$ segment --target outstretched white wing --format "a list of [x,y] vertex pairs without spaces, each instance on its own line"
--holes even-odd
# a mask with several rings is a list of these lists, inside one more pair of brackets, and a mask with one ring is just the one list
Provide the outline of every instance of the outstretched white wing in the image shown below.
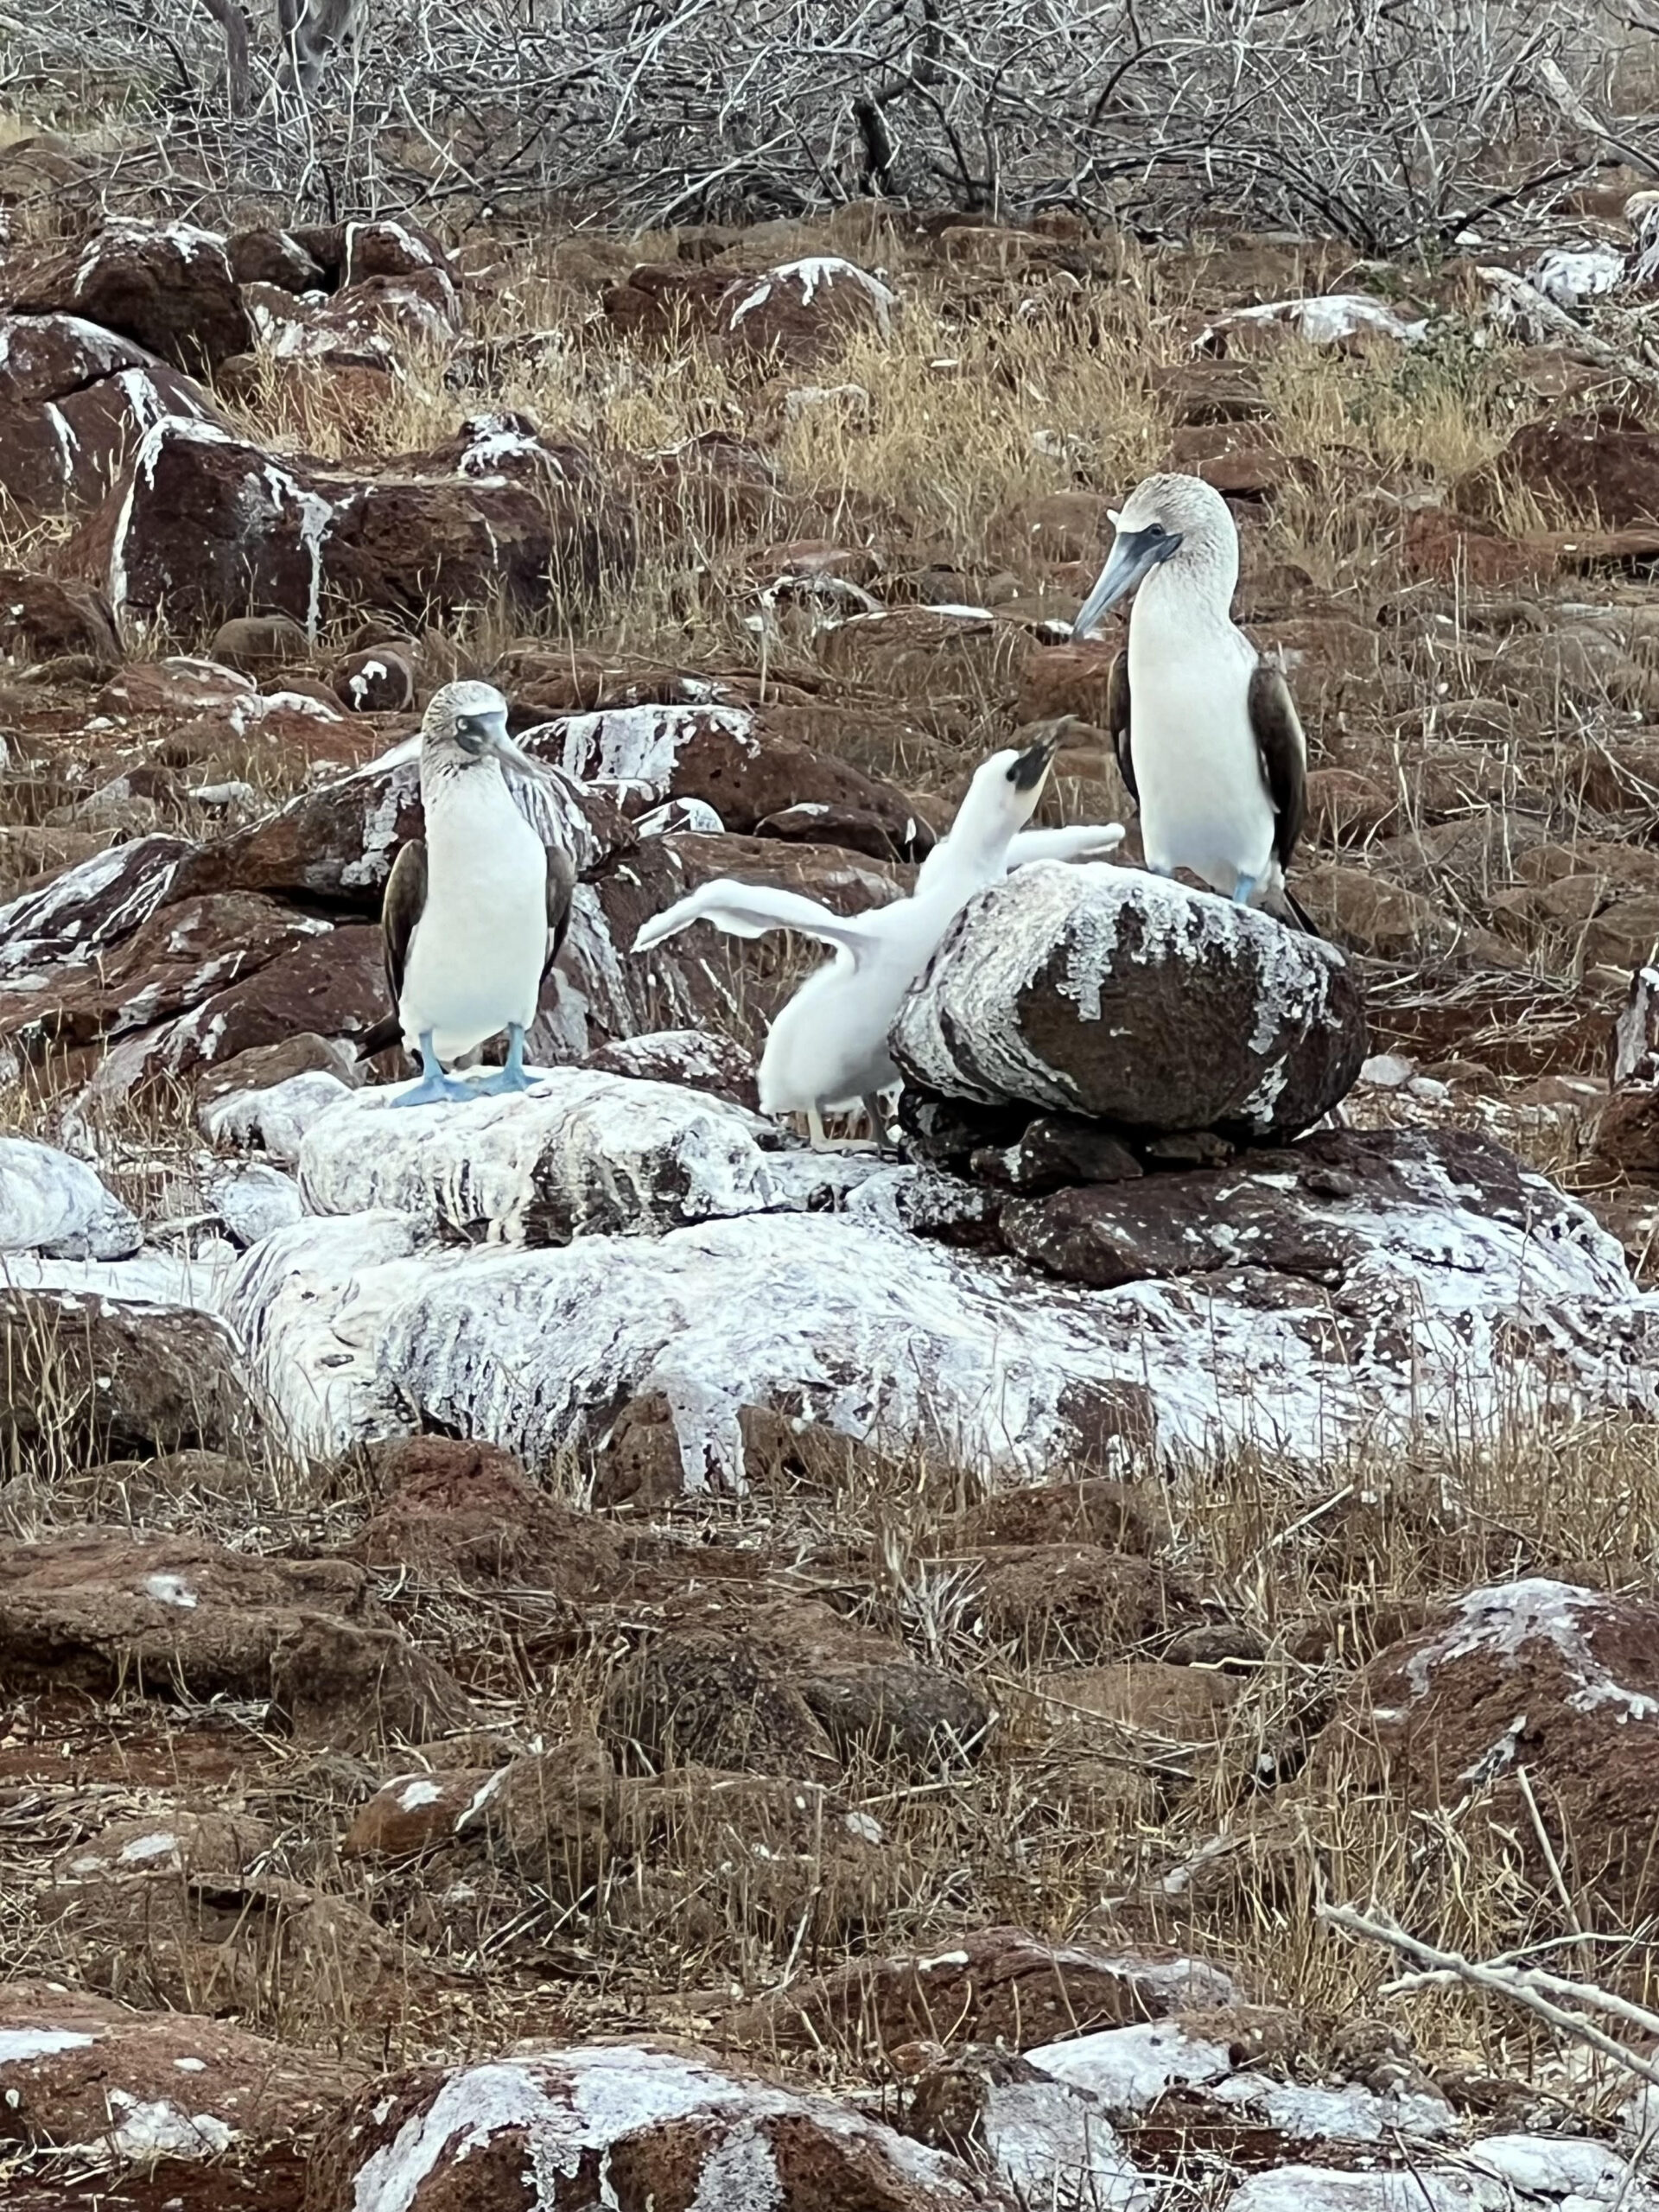
[[1104,856],[1117,849],[1126,835],[1122,823],[1108,823],[1017,832],[1009,843],[1006,864],[1007,872],[1038,861],[1074,861]]
[[707,883],[645,925],[635,938],[634,952],[645,950],[702,919],[730,934],[753,939],[780,927],[793,930],[851,953],[856,959],[869,948],[870,934],[864,918],[843,918],[807,897],[784,888],[722,879]]

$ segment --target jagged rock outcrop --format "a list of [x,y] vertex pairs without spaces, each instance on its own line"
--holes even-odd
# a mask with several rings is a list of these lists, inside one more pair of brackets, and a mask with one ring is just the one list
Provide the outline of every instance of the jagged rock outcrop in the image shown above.
[[1023,868],[968,906],[905,1001],[893,1031],[893,1052],[904,1071],[929,1091],[995,1105],[1023,1102],[1150,1133],[1211,1128],[1244,1139],[1292,1135],[1318,1122],[1352,1084],[1368,1046],[1362,998],[1353,971],[1335,948],[1255,912],[1147,874],[1098,863],[1077,868],[1048,861]]

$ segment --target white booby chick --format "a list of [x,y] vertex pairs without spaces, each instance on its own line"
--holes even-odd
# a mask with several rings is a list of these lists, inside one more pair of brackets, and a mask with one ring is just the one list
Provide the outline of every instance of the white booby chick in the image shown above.
[[[399,1108],[530,1088],[524,1065],[524,1035],[535,1019],[541,987],[568,925],[574,878],[567,856],[543,842],[514,801],[503,766],[532,776],[546,774],[507,734],[507,702],[493,686],[467,680],[437,690],[423,719],[420,777],[425,835],[402,848],[387,881],[382,915],[386,972],[397,1016],[372,1030],[359,1049],[362,1058],[402,1037],[406,1050],[420,1054],[422,1078],[391,1103]],[[479,1084],[467,1084],[443,1071],[505,1028],[509,1040],[506,1065]]]
[[[1026,748],[1001,750],[978,767],[948,835],[925,859],[912,896],[849,918],[785,889],[722,879],[706,884],[645,925],[635,940],[635,952],[646,950],[702,919],[731,934],[753,938],[778,928],[793,929],[834,947],[835,958],[810,976],[772,1021],[758,1073],[760,1104],[768,1115],[804,1114],[816,1149],[825,1147],[823,1115],[862,1106],[879,1137],[884,1125],[879,1095],[900,1079],[887,1047],[887,1033],[906,988],[927,963],[955,915],[975,893],[1002,878],[1010,865],[1010,848],[1036,806],[1059,741],[1056,733]],[[1109,830],[1089,830],[1098,851]]]
[[1109,680],[1108,717],[1119,768],[1138,806],[1147,866],[1162,875],[1183,868],[1235,901],[1288,911],[1305,927],[1312,927],[1284,887],[1284,874],[1302,827],[1306,803],[1306,742],[1286,683],[1233,623],[1230,610],[1238,573],[1238,532],[1225,502],[1213,488],[1191,475],[1168,474],[1145,479],[1116,518],[1116,536],[1108,562],[1072,626],[1076,638],[1088,638],[1107,610],[1140,586],[1131,613],[1128,646],[1114,664]]

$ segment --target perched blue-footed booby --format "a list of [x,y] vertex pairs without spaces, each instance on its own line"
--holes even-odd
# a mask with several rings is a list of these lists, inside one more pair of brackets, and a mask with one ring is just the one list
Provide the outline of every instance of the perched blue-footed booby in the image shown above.
[[1307,748],[1286,681],[1232,622],[1230,610],[1238,573],[1238,533],[1227,505],[1217,491],[1193,476],[1167,473],[1142,480],[1119,514],[1110,557],[1073,624],[1074,637],[1087,639],[1107,610],[1140,586],[1130,616],[1128,647],[1115,661],[1109,679],[1108,717],[1118,766],[1139,808],[1147,864],[1161,875],[1183,868],[1236,902],[1256,905],[1313,927],[1284,885],[1284,872],[1303,826]]
[[[880,1096],[900,1079],[887,1047],[888,1031],[906,988],[927,963],[955,915],[975,893],[1002,878],[1011,864],[1011,848],[1035,809],[1060,740],[1057,730],[1025,748],[999,751],[977,768],[948,835],[927,855],[911,896],[849,918],[839,916],[810,899],[782,888],[723,879],[708,883],[645,925],[635,940],[635,952],[647,950],[701,919],[734,936],[753,938],[779,928],[793,929],[833,947],[835,957],[808,977],[772,1023],[759,1071],[760,1103],[767,1114],[804,1116],[814,1148],[826,1148],[823,1114],[862,1108],[879,1141],[885,1126]],[[1122,831],[1111,825],[1072,834],[1074,852],[1109,850]]]
[[[420,773],[425,835],[401,849],[386,884],[382,915],[387,979],[397,1014],[372,1030],[358,1049],[363,1058],[401,1037],[406,1050],[420,1057],[421,1079],[391,1103],[409,1106],[530,1088],[524,1062],[525,1033],[534,1020],[542,983],[568,925],[574,878],[569,860],[541,838],[514,802],[503,767],[536,777],[546,773],[507,734],[507,701],[490,684],[464,680],[435,692],[423,719]],[[509,1039],[506,1065],[480,1082],[469,1084],[444,1071],[505,1029]]]

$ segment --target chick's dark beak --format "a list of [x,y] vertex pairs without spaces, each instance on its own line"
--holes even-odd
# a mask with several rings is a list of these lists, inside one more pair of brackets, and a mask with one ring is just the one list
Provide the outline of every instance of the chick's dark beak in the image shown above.
[[1061,733],[1056,730],[1029,746],[1017,756],[1009,772],[1009,779],[1016,791],[1025,792],[1038,789],[1046,777],[1060,747]]

